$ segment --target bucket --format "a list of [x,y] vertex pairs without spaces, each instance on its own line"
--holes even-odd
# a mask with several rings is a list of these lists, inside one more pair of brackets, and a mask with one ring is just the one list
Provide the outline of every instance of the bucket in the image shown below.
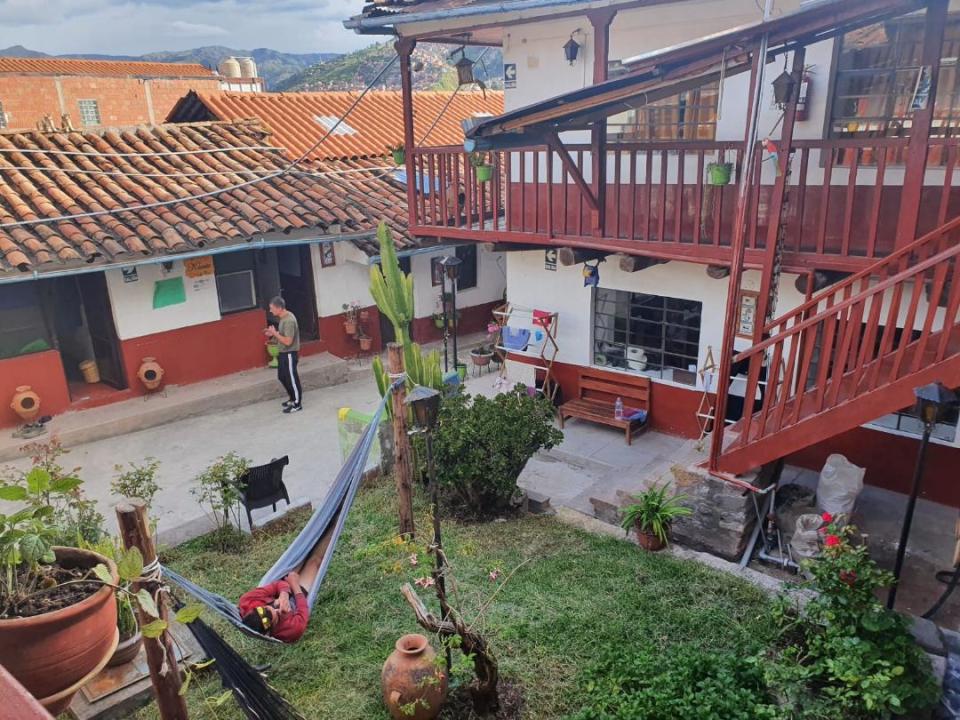
[[480,183],[490,182],[493,174],[493,165],[481,165],[475,167],[476,180]]
[[86,360],[79,363],[79,370],[81,371],[84,381],[89,384],[95,384],[100,382],[100,376],[97,365],[95,360]]
[[707,169],[708,181],[710,185],[717,186],[724,186],[730,183],[733,167],[732,163],[709,163]]

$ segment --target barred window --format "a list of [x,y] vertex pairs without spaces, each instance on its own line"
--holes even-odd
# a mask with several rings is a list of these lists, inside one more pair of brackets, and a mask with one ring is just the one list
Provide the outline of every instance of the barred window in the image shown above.
[[80,99],[78,105],[81,125],[85,127],[99,125],[101,124],[101,119],[98,101],[94,99]]

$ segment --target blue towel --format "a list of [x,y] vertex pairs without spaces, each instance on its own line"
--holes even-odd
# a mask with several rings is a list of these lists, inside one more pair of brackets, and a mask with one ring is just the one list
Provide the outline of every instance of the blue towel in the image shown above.
[[639,409],[634,412],[630,414],[625,416],[625,419],[631,421],[635,421],[646,422],[648,414],[646,410]]
[[502,331],[502,343],[507,349],[521,351],[525,350],[529,342],[530,336],[530,330],[525,328],[514,328],[509,326],[505,326]]

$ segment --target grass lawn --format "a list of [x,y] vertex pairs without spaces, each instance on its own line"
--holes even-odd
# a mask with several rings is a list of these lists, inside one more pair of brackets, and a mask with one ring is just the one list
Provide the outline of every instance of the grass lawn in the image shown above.
[[[523,563],[485,612],[481,624],[500,663],[502,678],[521,684],[525,697],[525,718],[556,720],[578,709],[577,677],[600,647],[653,645],[664,648],[689,643],[703,649],[755,650],[768,642],[771,634],[763,618],[767,597],[753,586],[694,563],[642,552],[634,544],[582,532],[549,517],[532,516],[478,525],[444,522],[444,544],[454,568],[462,608],[469,619],[499,585],[488,574],[498,568],[502,578]],[[252,664],[271,662],[271,683],[310,720],[381,720],[389,717],[380,698],[379,669],[401,634],[420,631],[399,591],[401,584],[427,574],[433,559],[421,554],[419,566],[410,566],[408,549],[392,544],[396,516],[391,485],[383,480],[360,492],[313,612],[306,636],[295,646],[280,647],[257,642],[227,628],[223,634]],[[298,529],[289,528],[255,538],[243,554],[231,555],[209,550],[201,539],[181,546],[167,554],[168,564],[199,583],[234,599],[254,585]],[[188,694],[191,719],[230,720],[243,717],[231,700],[213,709],[207,701],[223,692],[212,672],[191,686]],[[425,534],[430,526],[424,497],[418,499],[418,529]],[[134,716],[142,720],[157,718],[153,705]],[[422,597],[435,609],[432,590],[420,590]]]

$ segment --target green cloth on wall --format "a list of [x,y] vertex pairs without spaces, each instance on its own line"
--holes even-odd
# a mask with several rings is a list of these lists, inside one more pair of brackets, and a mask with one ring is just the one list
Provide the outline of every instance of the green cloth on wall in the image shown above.
[[156,281],[154,287],[153,304],[153,308],[157,309],[186,302],[186,295],[184,281],[182,277],[175,277]]

